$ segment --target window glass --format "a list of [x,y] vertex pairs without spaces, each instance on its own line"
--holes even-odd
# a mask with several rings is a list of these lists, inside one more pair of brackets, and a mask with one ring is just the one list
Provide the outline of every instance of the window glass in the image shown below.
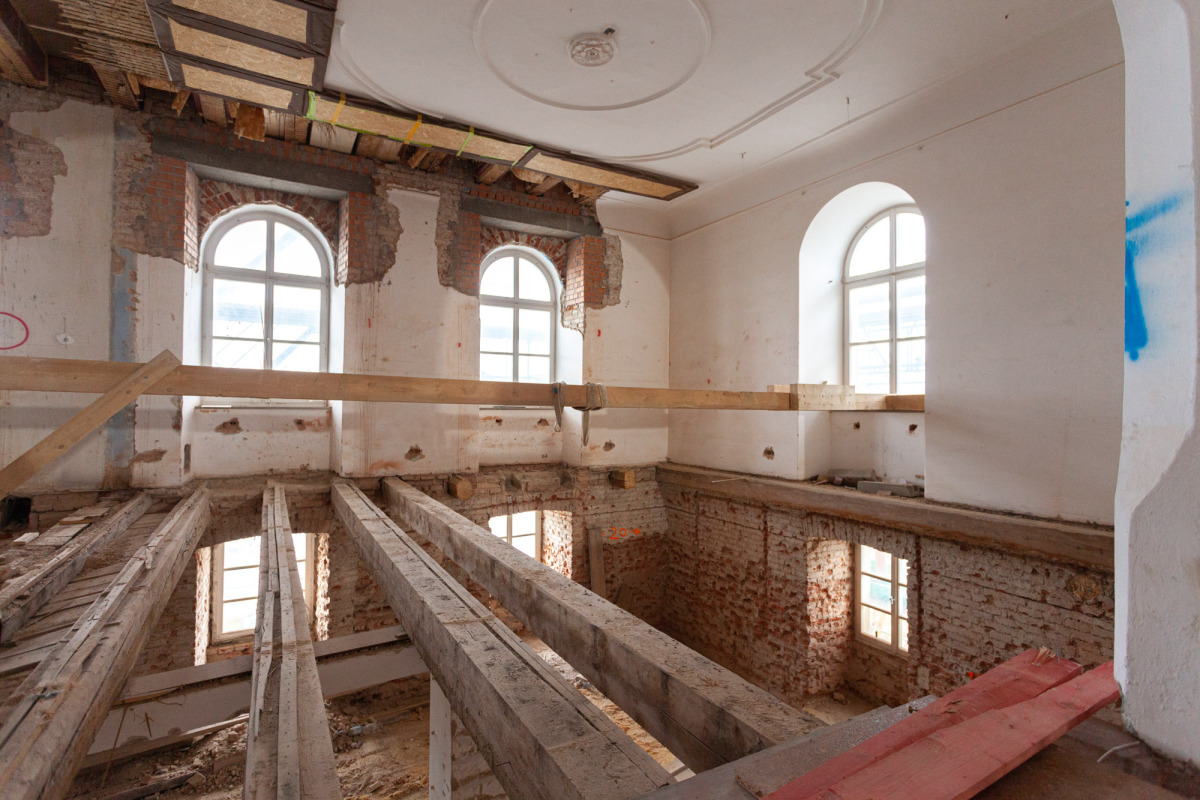
[[249,369],[263,369],[264,347],[263,342],[251,342],[240,340],[226,340],[214,338],[211,344],[211,366],[226,368]]
[[502,539],[519,551],[538,560],[541,556],[542,532],[542,511],[528,511],[513,514],[496,516],[489,519],[489,528],[496,537]]
[[889,344],[885,342],[876,344],[854,345],[850,347],[850,384],[854,386],[857,393],[887,393],[889,389],[890,361]]
[[321,350],[319,345],[298,344],[285,342],[273,342],[272,347],[272,368],[278,370],[304,372],[319,372],[321,368]]
[[212,263],[218,266],[243,269],[266,270],[267,220],[253,220],[236,225],[223,235],[216,248]]
[[323,294],[322,289],[280,285],[275,285],[273,296],[273,339],[300,342],[320,342]]
[[481,279],[480,328],[480,380],[550,383],[555,379],[553,363],[557,313],[554,287],[547,272],[527,254],[515,252],[511,255],[504,253],[485,262]]
[[920,214],[909,212],[902,212],[896,214],[896,267],[903,267],[925,262],[925,226],[923,218]]
[[520,299],[550,302],[552,298],[551,289],[543,272],[526,259],[519,259],[519,265],[518,286]]
[[902,393],[923,393],[925,389],[925,339],[916,339],[909,341],[902,341],[897,344],[898,378],[897,392]]
[[510,355],[480,354],[480,379],[487,381],[512,381],[514,370],[514,357]]
[[537,355],[550,355],[551,328],[552,322],[550,311],[545,311],[521,308],[519,312],[519,326],[518,353]]
[[276,224],[274,228],[275,239],[274,244],[274,270],[280,273],[312,277],[321,277],[323,273],[318,253],[309,241],[298,231],[286,225]]
[[897,308],[897,338],[923,337],[925,333],[925,275],[919,275],[914,277],[896,280]]
[[877,283],[871,285],[851,289],[849,293],[849,309],[850,341],[854,343],[887,340],[890,332],[890,316],[889,287],[887,283]]
[[886,217],[873,224],[861,237],[855,246],[849,265],[849,273],[851,277],[864,275],[889,269],[890,255],[890,221]]
[[[220,608],[214,611],[214,622],[219,621],[219,627],[215,632],[218,637],[228,637],[252,631],[255,627],[257,602],[259,591],[259,564],[261,549],[261,535],[229,541],[217,546],[217,553],[214,562],[214,595]],[[311,608],[313,590],[308,581],[308,533],[293,533],[293,547],[296,554],[297,566],[305,598]]]
[[481,279],[480,290],[482,295],[502,297],[513,297],[514,285],[514,257],[505,257],[492,262],[485,271]]
[[223,279],[213,279],[213,313],[212,332],[214,336],[259,339],[263,337],[265,314],[265,284]]
[[480,350],[488,352],[512,352],[513,342],[514,309],[505,307],[486,305],[480,305]]
[[895,652],[908,652],[908,601],[906,584],[908,571],[908,561],[865,545],[856,545],[856,586],[857,630],[861,637]]

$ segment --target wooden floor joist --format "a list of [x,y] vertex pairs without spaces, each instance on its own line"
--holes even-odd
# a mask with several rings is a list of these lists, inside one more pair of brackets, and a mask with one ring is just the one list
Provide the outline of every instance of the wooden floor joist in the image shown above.
[[332,486],[332,500],[336,516],[348,532],[362,560],[405,627],[432,673],[503,787],[513,797],[549,800],[592,798],[610,800],[639,797],[671,782],[671,777],[632,740],[526,646],[358,489],[344,483]]
[[259,586],[243,798],[250,800],[298,800],[302,798],[341,798],[341,790],[309,627],[307,611],[295,554],[284,489],[270,486],[263,493],[263,532],[260,543]]
[[[179,366],[145,393],[159,395],[364,401],[550,407],[555,405],[555,385],[546,384],[335,373],[319,373]],[[886,410],[891,396],[871,395],[860,406],[852,390],[841,394],[841,401],[830,401],[829,390],[851,388],[820,386],[820,396],[798,395],[769,391],[697,390],[607,386],[606,408],[711,409],[783,411],[794,410]],[[0,390],[92,393],[103,391],[129,375],[142,365],[122,362],[9,357],[0,373]],[[563,404],[568,407],[588,407],[588,389],[585,385],[564,385]],[[920,410],[910,397],[905,410]]]
[[496,598],[509,611],[688,766],[699,772],[803,735],[817,726],[812,720],[781,701],[545,565],[532,560],[471,521],[400,480],[392,477],[383,481],[386,504],[396,517],[429,539]]
[[186,568],[209,520],[209,492],[202,488],[176,506],[148,541],[122,569],[108,588],[76,622],[65,639],[35,669],[0,710],[0,795],[7,800],[49,800],[63,797],[96,732],[129,675],[173,589]]
[[11,641],[14,633],[49,600],[54,597],[76,577],[90,556],[125,531],[151,507],[150,493],[143,492],[99,521],[93,523],[63,547],[48,561],[39,568],[8,582],[0,592],[0,643]]

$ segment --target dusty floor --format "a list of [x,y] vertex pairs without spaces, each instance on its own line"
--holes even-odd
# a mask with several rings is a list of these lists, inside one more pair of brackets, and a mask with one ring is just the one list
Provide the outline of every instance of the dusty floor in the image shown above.
[[878,705],[867,700],[852,690],[844,687],[841,690],[809,698],[801,709],[829,725],[835,724],[874,710]]

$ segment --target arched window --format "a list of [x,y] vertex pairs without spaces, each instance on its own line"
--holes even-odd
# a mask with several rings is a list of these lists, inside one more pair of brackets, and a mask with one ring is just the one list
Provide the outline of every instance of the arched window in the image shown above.
[[491,254],[482,265],[480,288],[480,380],[543,383],[554,382],[556,293],[554,278],[548,266],[526,250],[504,249]]
[[855,237],[846,256],[844,271],[845,310],[845,374],[849,383],[862,393],[887,393],[920,394],[925,390],[925,225],[920,211],[915,206],[898,206],[889,209],[870,220]]
[[203,363],[210,366],[316,372],[328,369],[328,347],[330,268],[328,246],[320,235],[297,215],[256,206],[233,214],[215,223],[206,235],[202,252],[204,276],[203,315]]

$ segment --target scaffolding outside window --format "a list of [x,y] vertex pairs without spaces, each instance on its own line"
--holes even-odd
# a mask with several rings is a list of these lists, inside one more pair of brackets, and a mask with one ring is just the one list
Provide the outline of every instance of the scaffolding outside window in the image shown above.
[[855,237],[847,253],[844,270],[845,316],[845,381],[861,393],[923,394],[925,385],[925,227],[923,217],[915,206],[897,206],[885,211],[868,222]]
[[509,248],[492,253],[482,264],[480,286],[480,380],[549,383],[555,381],[556,280],[548,266],[528,251]]
[[541,562],[543,558],[543,515],[541,511],[529,511],[492,517],[489,521],[489,527],[493,534],[527,555]]
[[[212,607],[212,642],[240,638],[254,631],[259,590],[259,570],[261,546],[261,535],[229,541],[215,546],[213,554]],[[309,567],[313,550],[313,535],[304,533],[293,533],[293,544],[305,600],[311,617],[315,592],[313,571]]]
[[323,237],[297,215],[259,206],[236,212],[215,223],[206,234],[202,251],[203,273],[203,364],[218,367],[316,372],[328,369],[330,282],[329,248]]
[[855,571],[856,599],[856,634],[859,639],[898,653],[907,654],[909,633],[907,587],[908,561],[865,545],[857,545]]

